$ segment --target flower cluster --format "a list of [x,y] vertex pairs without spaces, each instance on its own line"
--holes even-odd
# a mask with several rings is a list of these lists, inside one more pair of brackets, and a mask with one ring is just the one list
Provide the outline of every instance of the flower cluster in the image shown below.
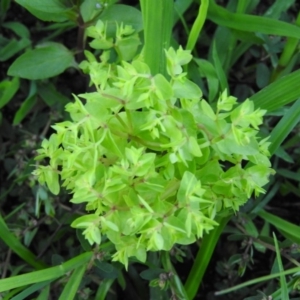
[[123,61],[117,64],[109,63],[107,52],[103,52],[100,63],[90,52],[86,52],[88,59],[81,66],[89,75],[96,91],[75,96],[75,101],[65,106],[72,119],[54,125],[55,132],[49,139],[43,141],[37,160],[49,159],[48,166],[39,165],[35,173],[42,184],[46,183],[51,192],[59,194],[60,184],[72,193],[72,203],[86,203],[87,214],[78,218],[72,223],[73,227],[83,229],[84,236],[91,243],[101,244],[101,236],[105,235],[115,246],[116,251],[112,258],[128,265],[128,258],[134,256],[141,261],[145,261],[147,251],[170,250],[174,244],[190,244],[217,225],[214,217],[223,210],[238,210],[254,192],[255,196],[265,191],[261,187],[266,184],[272,171],[268,157],[268,141],[258,139],[258,129],[265,111],[258,109],[248,100],[240,104],[225,92],[221,95],[214,108],[202,98],[201,90],[183,72],[182,66],[192,59],[191,53],[180,48],[176,51],[172,47],[166,52],[168,79],[160,74],[152,75],[149,68],[142,60],[142,56],[130,62]]

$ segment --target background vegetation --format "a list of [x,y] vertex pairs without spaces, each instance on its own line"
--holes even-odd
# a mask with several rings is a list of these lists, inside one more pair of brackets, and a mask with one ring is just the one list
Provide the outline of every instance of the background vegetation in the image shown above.
[[233,299],[299,299],[299,260],[300,238],[299,215],[299,143],[300,95],[299,46],[300,32],[299,3],[295,0],[258,1],[254,0],[202,1],[199,12],[199,1],[177,0],[174,5],[171,44],[176,48],[180,45],[193,51],[194,59],[187,69],[190,79],[200,86],[206,99],[213,105],[224,88],[242,102],[248,97],[259,107],[268,110],[260,135],[270,137],[273,168],[277,171],[266,187],[266,194],[252,199],[231,219],[222,219],[219,227],[194,245],[173,247],[168,261],[164,253],[151,253],[145,265],[132,260],[127,272],[120,263],[111,262],[108,249],[104,246],[96,251],[83,238],[81,232],[70,228],[71,221],[84,212],[84,207],[70,204],[67,192],[54,197],[44,186],[39,185],[32,173],[35,167],[34,158],[42,140],[52,133],[51,124],[69,118],[63,107],[73,99],[71,95],[89,91],[89,79],[77,66],[84,58],[83,49],[89,49],[97,55],[101,52],[91,49],[83,32],[98,19],[110,22],[117,21],[132,25],[142,38],[144,29],[139,1],[48,1],[0,0],[0,110],[0,240],[0,291],[2,299]]

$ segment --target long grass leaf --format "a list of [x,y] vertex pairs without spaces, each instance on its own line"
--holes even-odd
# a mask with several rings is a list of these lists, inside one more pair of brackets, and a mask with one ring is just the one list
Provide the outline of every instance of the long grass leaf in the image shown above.
[[256,278],[230,288],[222,290],[222,291],[215,292],[215,295],[222,295],[235,291],[239,289],[244,288],[250,285],[258,284],[264,281],[267,281],[281,276],[282,275],[288,275],[296,273],[300,271],[300,267],[295,267],[297,268],[292,268],[283,272],[280,272],[264,276]]
[[101,284],[98,289],[97,292],[95,299],[100,300],[106,300],[107,298],[107,294],[112,284],[114,283],[115,279],[104,279],[101,283]]
[[300,89],[295,87],[299,86],[300,79],[300,70],[297,70],[288,75],[284,76],[273,83],[267,86],[257,93],[250,97],[251,100],[254,101],[256,107],[260,107],[260,108],[268,110],[269,112],[277,109],[294,101],[300,97]]
[[281,293],[281,299],[284,299],[289,300],[289,296],[287,284],[286,279],[284,273],[283,275],[284,270],[282,262],[281,257],[280,251],[277,239],[275,233],[273,233],[274,242],[275,244],[276,254],[276,258],[279,270],[280,274],[281,273],[280,277]]
[[271,143],[269,148],[270,154],[274,154],[279,147],[286,138],[294,128],[300,121],[300,99],[293,104],[277,124],[274,129],[273,129],[269,140]]
[[15,253],[25,261],[36,269],[41,270],[39,269],[43,269],[47,267],[47,265],[40,261],[36,259],[36,256],[21,243],[16,237],[8,228],[6,224],[1,215],[0,216],[0,237],[7,246]]
[[73,272],[62,292],[59,298],[59,300],[72,300],[74,299],[76,295],[80,284],[84,274],[86,270],[87,264],[85,264],[76,268]]
[[288,233],[293,242],[300,244],[300,227],[272,214],[267,212],[263,210],[257,213],[260,217],[274,226],[280,231]]
[[58,266],[52,267],[42,270],[36,271],[21,275],[13,276],[9,278],[3,279],[0,280],[0,292],[6,291],[15,288],[23,286],[41,282],[58,278],[64,275],[68,272],[90,261],[92,257],[93,253],[91,252],[86,252]]
[[281,36],[292,37],[300,39],[300,28],[294,25],[290,24],[286,22],[280,21],[273,19],[264,17],[245,14],[233,13],[222,7],[215,4],[214,0],[211,0],[208,11],[208,19],[209,19],[219,25],[239,30],[250,32],[259,32],[264,34],[273,35],[277,35]]
[[193,50],[199,37],[200,33],[206,19],[207,11],[208,10],[209,0],[201,0],[201,3],[198,14],[195,21],[193,25],[190,33],[188,39],[186,47],[187,50]]
[[43,288],[48,285],[49,286],[52,280],[44,282],[42,282],[34,284],[27,288],[17,295],[10,299],[13,300],[18,300],[29,299],[25,297],[27,297],[31,295],[35,292]]

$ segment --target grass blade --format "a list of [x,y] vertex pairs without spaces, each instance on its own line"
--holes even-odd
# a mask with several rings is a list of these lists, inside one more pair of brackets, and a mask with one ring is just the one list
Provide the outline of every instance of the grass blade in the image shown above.
[[27,288],[17,295],[10,299],[13,300],[22,300],[31,295],[35,292],[43,288],[48,285],[49,286],[52,280],[44,282],[42,282],[34,284]]
[[286,279],[284,273],[283,275],[284,270],[282,262],[281,257],[280,251],[277,239],[275,233],[273,233],[274,242],[275,244],[276,254],[276,258],[279,270],[281,274],[280,275],[281,296],[281,299],[284,299],[289,300],[289,294]]
[[293,242],[300,244],[300,227],[276,216],[263,210],[262,209],[259,213],[258,211],[258,216],[259,216],[274,226],[283,233],[287,233]]
[[193,24],[191,31],[189,35],[186,47],[187,50],[193,50],[199,37],[200,33],[206,19],[209,2],[209,0],[201,0],[201,3],[197,17],[194,23]]
[[235,13],[230,12],[226,9],[219,6],[212,0],[210,1],[207,18],[219,25],[243,31],[252,32],[259,32],[264,34],[273,35],[277,35],[281,36],[292,37],[300,39],[300,28],[294,25],[290,24],[286,22],[280,21],[273,19],[264,17],[245,14]]
[[271,142],[270,147],[269,145],[269,150],[271,154],[274,154],[279,147],[288,135],[293,129],[300,121],[300,99],[299,99],[289,108],[288,112],[284,114],[284,115],[272,131],[271,136],[269,141]]
[[300,70],[297,70],[288,75],[281,78],[264,88],[260,91],[254,95],[249,98],[254,102],[256,107],[259,107],[263,109],[267,109],[269,112],[277,109],[295,100],[300,97],[300,89],[296,88],[300,81]]
[[30,265],[39,270],[47,267],[47,265],[37,260],[35,255],[22,244],[16,237],[8,228],[6,224],[1,215],[0,216],[0,237],[7,246],[15,253]]
[[250,280],[241,284],[239,284],[233,287],[216,292],[215,293],[216,296],[222,295],[235,291],[239,289],[244,288],[250,285],[258,284],[264,281],[266,281],[282,276],[280,275],[284,275],[284,276],[296,273],[300,271],[300,267],[296,267],[285,271],[272,274],[264,276]]
[[4,279],[0,279],[0,292],[1,292],[27,285],[55,279],[65,275],[68,272],[90,261],[93,255],[93,252],[86,252],[58,266],[48,268],[44,270],[35,271],[33,272]]
[[109,290],[110,289],[112,284],[114,283],[115,279],[104,279],[101,283],[101,284],[98,289],[96,294],[95,299],[101,300],[105,300],[107,299],[107,295]]
[[60,296],[59,300],[72,300],[74,299],[76,295],[80,284],[84,274],[86,270],[87,264],[85,264],[78,267],[74,270],[65,287],[64,288],[64,289]]

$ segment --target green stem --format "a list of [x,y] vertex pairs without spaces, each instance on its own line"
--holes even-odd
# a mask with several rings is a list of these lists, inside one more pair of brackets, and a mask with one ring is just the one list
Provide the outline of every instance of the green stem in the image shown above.
[[186,50],[193,50],[195,46],[199,36],[202,28],[206,19],[208,7],[209,5],[209,0],[201,0],[201,4],[199,9],[197,17],[192,27],[191,31],[189,35],[188,40],[186,47]]
[[210,261],[216,245],[224,228],[231,217],[231,215],[221,218],[217,218],[216,220],[219,224],[219,226],[215,227],[210,233],[204,236],[200,249],[198,252],[195,260],[191,270],[188,276],[188,278],[185,284],[186,294],[187,292],[188,298],[186,299],[194,299],[200,286],[208,265]]
[[179,299],[190,300],[193,298],[189,298],[181,281],[174,267],[171,262],[169,252],[163,251],[161,253],[161,261],[164,269],[169,275],[171,287],[173,292],[175,292]]

